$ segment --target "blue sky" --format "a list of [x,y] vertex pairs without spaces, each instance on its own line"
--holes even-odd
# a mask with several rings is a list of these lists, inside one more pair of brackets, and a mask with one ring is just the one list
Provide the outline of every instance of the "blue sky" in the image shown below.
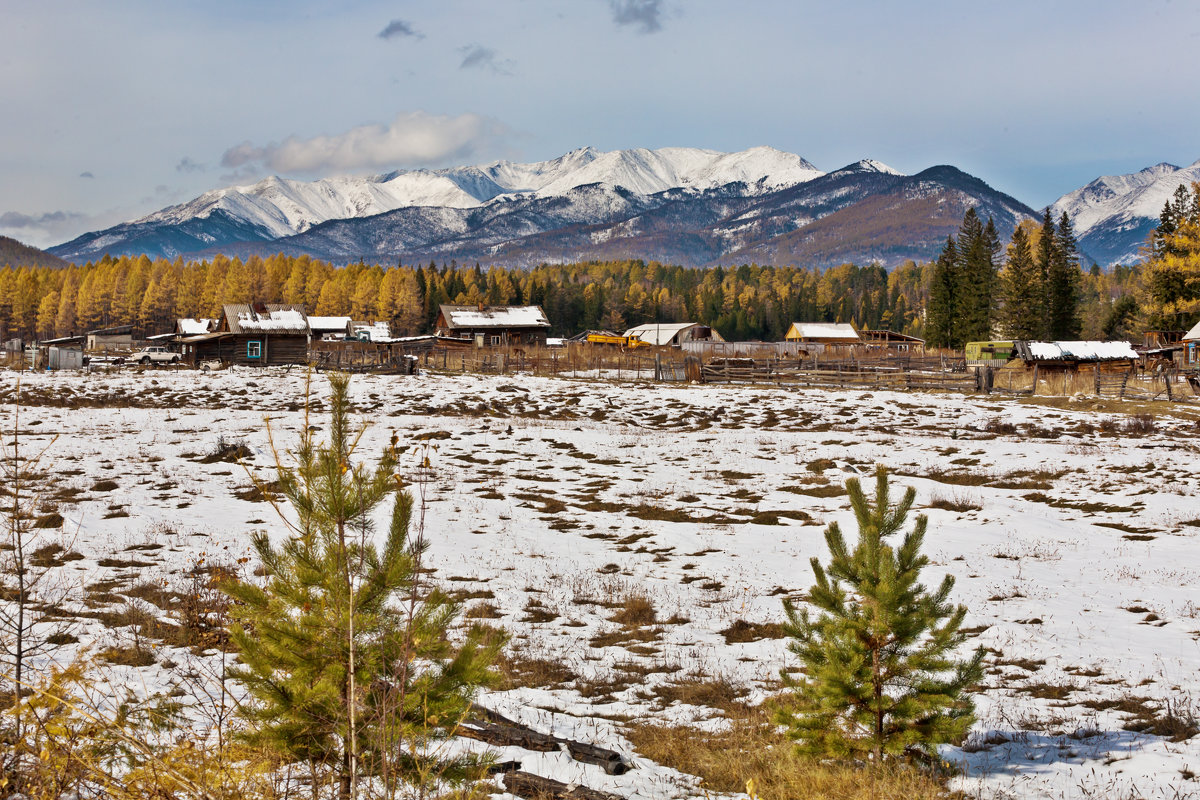
[[603,150],[687,145],[731,152],[762,144],[800,154],[826,171],[869,156],[910,174],[940,162],[953,164],[1038,208],[1100,175],[1129,172],[1163,161],[1186,166],[1199,158],[1200,2],[1014,1],[1006,3],[740,0],[458,0],[373,2],[47,2],[5,4],[0,18],[0,232],[43,247],[233,183],[249,183],[272,172],[301,179],[496,160],[542,161],[587,144]]

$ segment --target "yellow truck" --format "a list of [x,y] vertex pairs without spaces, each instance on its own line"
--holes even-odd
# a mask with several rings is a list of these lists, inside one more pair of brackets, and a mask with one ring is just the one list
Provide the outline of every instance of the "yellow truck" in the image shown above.
[[599,334],[589,334],[584,341],[590,344],[596,344],[616,346],[631,348],[646,347],[650,347],[649,343],[643,342],[638,336],[626,336]]

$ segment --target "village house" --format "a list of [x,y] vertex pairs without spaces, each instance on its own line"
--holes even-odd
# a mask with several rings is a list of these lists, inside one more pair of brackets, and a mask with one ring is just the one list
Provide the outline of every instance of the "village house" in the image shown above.
[[636,337],[650,345],[680,347],[686,343],[695,342],[724,342],[723,337],[712,327],[698,323],[684,322],[682,323],[647,323],[626,330],[623,335],[627,337]]
[[1199,322],[1183,335],[1182,340],[1184,347],[1182,358],[1183,366],[1192,369],[1200,368],[1200,320]]
[[303,364],[308,363],[309,326],[303,306],[255,303],[226,305],[214,331],[181,339],[184,354],[194,365],[206,361],[252,366],[265,366]]
[[545,346],[550,324],[540,306],[474,306],[440,305],[435,325],[437,336],[473,340],[476,347]]

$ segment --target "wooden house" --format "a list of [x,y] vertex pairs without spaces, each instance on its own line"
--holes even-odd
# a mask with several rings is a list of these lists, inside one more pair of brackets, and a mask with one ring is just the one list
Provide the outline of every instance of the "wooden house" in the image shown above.
[[643,342],[652,345],[681,347],[684,343],[695,342],[724,342],[723,337],[712,327],[696,323],[685,322],[683,323],[647,323],[626,330],[622,336],[629,337],[635,336]]
[[350,316],[308,316],[310,335],[314,340],[328,339],[333,340],[345,340],[351,335],[351,324],[352,320]]
[[1184,334],[1181,340],[1184,347],[1182,354],[1182,366],[1189,369],[1200,369],[1200,320],[1197,324]]
[[309,328],[306,314],[302,306],[254,303],[225,305],[217,327],[212,332],[183,338],[181,342],[185,356],[193,364],[209,361],[251,366],[270,366],[308,363]]
[[435,327],[437,336],[472,340],[476,347],[545,346],[548,331],[551,326],[541,306],[474,306],[440,305]]

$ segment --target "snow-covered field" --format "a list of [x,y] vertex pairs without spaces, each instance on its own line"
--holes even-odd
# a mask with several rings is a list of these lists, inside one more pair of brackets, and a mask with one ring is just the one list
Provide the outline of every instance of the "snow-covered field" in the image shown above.
[[[977,643],[989,649],[987,685],[977,701],[978,723],[965,748],[945,751],[964,768],[961,788],[978,797],[1200,797],[1200,736],[1176,742],[1154,733],[1200,709],[1200,413],[1184,407],[1158,417],[1152,432],[1136,432],[1118,403],[1053,406],[955,395],[619,383],[534,378],[424,375],[413,377],[358,376],[351,387],[368,428],[360,452],[376,454],[395,430],[414,458],[427,451],[437,471],[427,490],[427,532],[435,578],[464,598],[469,614],[508,628],[523,660],[557,666],[562,673],[535,686],[490,694],[484,703],[531,726],[628,752],[641,768],[613,777],[557,754],[520,753],[528,770],[634,797],[684,796],[688,779],[638,758],[620,732],[627,718],[720,725],[717,710],[682,703],[676,688],[690,680],[724,680],[758,698],[778,690],[779,669],[794,665],[767,623],[782,621],[782,596],[799,596],[812,582],[809,558],[825,558],[823,527],[837,518],[852,537],[854,522],[838,486],[882,463],[894,472],[893,486],[917,488],[917,510],[929,516],[927,586],[951,572]],[[181,586],[197,561],[232,563],[248,556],[251,530],[284,531],[270,505],[254,498],[247,468],[270,480],[273,461],[265,417],[280,448],[292,445],[304,423],[304,373],[155,371],[102,375],[40,374],[23,376],[22,447],[37,448],[56,436],[47,456],[71,548],[83,556],[60,568],[80,587],[69,598],[81,608],[126,601],[121,592],[145,580]],[[135,685],[160,686],[189,656],[163,647],[154,666],[128,669]],[[203,461],[220,440],[245,440],[253,454],[244,465]],[[630,597],[649,600],[654,621],[612,622],[616,610]],[[11,437],[15,373],[0,374],[4,436]],[[100,647],[123,636],[92,620],[81,638]],[[728,644],[723,633],[740,621],[753,640]]]

